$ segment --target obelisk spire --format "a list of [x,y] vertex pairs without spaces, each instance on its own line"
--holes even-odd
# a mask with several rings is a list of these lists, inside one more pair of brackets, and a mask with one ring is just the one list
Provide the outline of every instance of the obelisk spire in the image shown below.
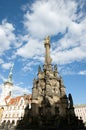
[[45,48],[45,64],[47,65],[51,64],[52,58],[51,60],[50,53],[50,37],[48,37],[50,36],[46,37],[44,42]]

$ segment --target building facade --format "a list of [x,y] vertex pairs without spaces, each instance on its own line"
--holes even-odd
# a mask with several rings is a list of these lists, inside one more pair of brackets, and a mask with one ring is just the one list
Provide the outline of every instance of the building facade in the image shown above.
[[29,102],[29,107],[30,109],[31,99],[31,95],[23,95],[25,96],[20,96],[13,98],[11,98],[9,102],[3,107],[3,111],[2,116],[1,123],[4,122],[9,124],[16,125],[19,120],[21,120],[21,119],[24,115],[25,109]]
[[75,110],[74,108],[75,113],[78,118],[78,119],[82,119],[86,126],[86,104],[81,104],[83,105],[76,105],[74,106]]
[[24,95],[20,96],[20,95],[16,97],[12,97],[12,93],[11,95],[13,86],[12,77],[12,71],[13,67],[12,67],[9,73],[9,75],[7,81],[6,80],[2,86],[2,92],[0,96],[0,122],[2,125],[6,124],[15,126],[16,124],[17,126],[18,121],[21,120],[21,117],[22,119],[25,113],[25,109],[28,104],[29,106],[29,110],[31,107],[31,95]]

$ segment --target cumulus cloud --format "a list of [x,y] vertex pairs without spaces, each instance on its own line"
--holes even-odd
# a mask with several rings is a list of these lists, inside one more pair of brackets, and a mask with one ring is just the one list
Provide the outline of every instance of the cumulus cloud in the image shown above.
[[53,53],[52,56],[54,62],[60,64],[67,64],[71,63],[75,61],[80,61],[86,58],[86,54],[85,50],[84,52],[82,48],[78,47],[70,49],[69,50],[59,51],[56,50],[51,53]]
[[[24,68],[23,69],[24,71],[28,70],[32,70],[32,66],[34,65],[35,61],[43,62],[44,60],[44,52],[43,39],[48,35],[52,36],[51,37],[51,55],[54,63],[62,65],[71,63],[75,61],[80,61],[86,59],[86,28],[85,30],[86,21],[85,17],[86,15],[84,11],[83,10],[84,2],[81,2],[81,0],[69,0],[71,1],[65,0],[53,0],[55,1],[49,0],[40,0],[42,1],[36,0],[38,1],[31,2],[31,4],[30,5],[22,6],[22,9],[25,11],[23,25],[24,23],[24,31],[25,35],[24,36],[21,34],[16,37],[14,33],[15,29],[13,25],[5,20],[3,20],[1,25],[0,26],[0,54],[2,54],[5,50],[9,50],[13,45],[17,48],[16,53],[14,50],[13,56],[12,54],[11,58],[16,58],[16,56],[20,56],[26,60],[28,59],[33,60],[33,63],[28,62]],[[57,36],[57,38],[59,33],[63,36],[53,43],[52,41],[52,37]],[[3,63],[2,66],[4,68],[9,68],[10,64],[8,63]],[[17,39],[17,43],[13,44]],[[77,13],[78,8],[80,8],[80,9]],[[3,62],[2,60],[1,63]]]
[[35,39],[34,39],[30,37],[27,42],[27,43],[17,50],[16,56],[17,55],[18,55],[25,58],[36,58],[34,57],[39,56],[43,55],[44,50],[43,52],[44,48],[42,42],[41,44],[39,40]]
[[25,72],[30,71],[32,71],[32,66],[35,66],[39,64],[39,62],[35,61],[29,61],[28,63],[24,63],[24,66],[22,70]]
[[15,40],[16,40],[16,35],[15,37],[14,31],[15,29],[11,23],[7,22],[7,21],[5,18],[2,22],[2,24],[0,24],[0,56],[5,50],[9,50],[12,45],[13,45]]
[[86,20],[84,20],[79,24],[81,25],[74,25],[75,27],[72,26],[71,29],[72,27],[72,31],[69,27],[69,30],[67,34],[60,40],[59,39],[59,43],[58,46],[56,42],[57,47],[56,49],[52,51],[52,55],[54,62],[56,62],[60,64],[64,64],[71,63],[75,61],[80,61],[86,59],[86,30],[85,28]]
[[70,0],[70,1],[65,0],[58,1],[60,0],[53,0],[55,1],[49,0],[45,0],[43,1],[36,1],[29,6],[30,5],[26,6],[29,8],[25,8],[25,5],[24,8],[26,11],[26,12],[24,16],[24,26],[26,30],[26,33],[29,34],[29,37],[24,37],[24,41],[26,38],[26,44],[17,50],[17,55],[19,55],[25,58],[29,58],[38,59],[42,61],[43,61],[44,47],[43,46],[43,40],[47,35],[51,35],[51,38],[55,36],[56,34],[58,37],[58,33],[61,33],[63,36],[57,42],[56,40],[54,44],[52,43],[50,44],[55,45],[53,50],[53,46],[51,49],[52,58],[54,63],[62,64],[66,64],[71,63],[75,61],[79,61],[85,59],[86,57],[86,31],[85,27],[86,23],[86,19],[81,18],[84,14],[85,13],[81,10],[82,11],[78,12],[77,11],[79,4],[81,4],[80,7],[81,9],[84,4],[79,0],[79,2]]
[[81,71],[77,74],[82,75],[86,75],[86,70],[82,70],[84,71]]
[[3,63],[2,66],[3,69],[8,69],[12,67],[12,63],[10,62],[8,63]]
[[64,33],[66,28],[69,26],[72,21],[74,17],[74,13],[76,12],[76,6],[77,6],[76,2],[72,1],[73,0],[68,1],[60,0],[62,1],[57,0],[51,1],[53,0],[47,0],[49,1],[43,0],[45,1],[36,1],[35,4],[34,2],[30,8],[31,11],[27,11],[27,12],[24,16],[25,20],[24,21],[24,25],[26,29],[29,33],[35,37],[39,37],[38,38],[42,37],[42,38],[46,36],[47,35],[55,35],[59,33],[60,32]]

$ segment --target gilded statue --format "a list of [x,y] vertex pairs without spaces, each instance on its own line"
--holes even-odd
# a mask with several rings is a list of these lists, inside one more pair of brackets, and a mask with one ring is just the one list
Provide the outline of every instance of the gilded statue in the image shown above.
[[45,42],[43,43],[47,44],[45,43],[50,44],[50,36],[49,36],[45,38]]

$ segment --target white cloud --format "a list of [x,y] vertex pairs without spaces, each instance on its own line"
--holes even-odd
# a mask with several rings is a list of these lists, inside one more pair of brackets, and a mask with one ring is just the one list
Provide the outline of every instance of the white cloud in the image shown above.
[[80,61],[84,59],[86,59],[86,54],[85,50],[84,52],[82,48],[78,47],[74,48],[68,50],[60,51],[56,51],[56,50],[52,52],[53,54],[52,53],[52,58],[54,62],[60,64],[64,64],[71,63],[75,61]]
[[47,35],[55,35],[59,33],[60,32],[64,33],[66,28],[66,27],[70,26],[70,24],[72,21],[75,15],[74,13],[76,12],[76,8],[77,4],[73,1],[72,0],[68,1],[60,0],[62,1],[57,0],[51,1],[53,0],[45,0],[43,1],[36,1],[35,4],[34,2],[30,8],[32,13],[29,12],[31,11],[27,11],[27,12],[24,17],[25,18],[24,22],[24,26],[25,26],[27,31],[32,35],[39,38],[41,37],[43,38]]
[[8,63],[6,63],[2,64],[2,68],[4,69],[8,69],[12,67],[12,63],[10,62]]
[[14,33],[15,28],[14,28],[12,24],[6,21],[8,20],[4,19],[2,22],[2,24],[0,24],[0,55],[2,55],[4,51],[9,50],[12,45],[13,47],[16,40],[16,37]]
[[85,59],[86,59],[86,30],[85,28],[86,20],[83,21],[79,24],[81,25],[74,25],[77,26],[77,29],[71,25],[72,31],[69,27],[69,31],[61,40],[60,39],[58,43],[56,43],[57,47],[58,48],[56,48],[52,51],[52,55],[54,62],[56,62],[60,64],[64,64],[73,62],[74,61],[79,61]]
[[32,66],[38,65],[40,63],[36,61],[31,61],[29,62],[24,64],[24,66],[22,70],[25,72],[28,71],[32,71]]
[[[25,29],[24,31],[26,35],[23,36],[22,34],[16,37],[14,33],[15,28],[14,28],[12,24],[7,22],[6,20],[3,20],[1,25],[0,26],[0,54],[1,54],[6,50],[10,50],[11,46],[15,46],[17,49],[16,54],[14,50],[13,55],[9,58],[14,59],[15,59],[18,54],[20,56],[27,60],[28,59],[34,60],[33,63],[37,60],[37,61],[42,62],[44,61],[44,49],[43,40],[45,36],[50,35],[51,35],[51,37],[56,35],[60,32],[62,34],[64,34],[62,38],[57,42],[55,41],[54,46],[55,44],[55,48],[52,47],[53,43],[51,43],[51,50],[52,58],[54,63],[62,64],[66,64],[71,63],[75,61],[79,61],[85,59],[86,57],[86,28],[85,30],[86,20],[84,19],[80,19],[80,18],[83,14],[83,12],[79,12],[79,14],[76,13],[78,4],[80,3],[83,4],[83,3],[75,1],[71,0],[70,1],[64,0],[53,0],[55,1],[49,0],[45,0],[41,1],[36,1],[29,6],[29,5],[24,6],[24,10],[26,11],[24,17],[24,25]],[[32,66],[35,64],[32,64],[27,63],[27,64],[23,69],[24,71],[29,70],[27,69],[32,70]],[[4,64],[2,60],[2,67],[6,69],[10,67],[9,63]],[[75,22],[79,19],[79,23]],[[83,7],[80,4],[81,8]]]
[[[43,41],[43,39],[46,35],[50,35],[53,36],[58,34],[59,32],[64,33],[65,33],[66,29],[68,29],[68,31],[64,37],[57,43],[55,44],[58,44],[58,51],[56,48],[53,52],[54,54],[59,53],[58,56],[61,52],[61,49],[64,53],[69,52],[66,50],[70,48],[70,47],[74,48],[78,46],[79,46],[85,50],[84,44],[86,43],[86,28],[85,30],[86,20],[84,19],[80,19],[78,24],[76,21],[77,20],[81,17],[83,13],[82,11],[78,14],[76,13],[77,9],[77,7],[80,3],[80,8],[82,9],[83,5],[84,2],[81,3],[81,1],[79,0],[79,2],[71,0],[70,1],[64,0],[53,0],[55,1],[49,0],[45,0],[41,1],[36,1],[29,5],[23,6],[25,11],[26,11],[24,17],[24,23],[23,21],[26,30],[24,30],[26,34],[25,36],[20,35],[19,34],[17,38],[14,33],[15,29],[12,23],[7,22],[7,20],[3,20],[1,25],[0,26],[0,54],[1,54],[6,50],[10,49],[10,47],[14,45],[18,49],[16,54],[21,56],[25,58],[32,58],[36,59],[39,58],[39,60],[43,60],[43,58],[41,54],[43,54],[44,49],[43,44],[39,39],[42,38]],[[14,58],[17,56],[14,54],[16,56],[11,56]],[[66,49],[65,51],[62,50]],[[17,39],[17,44],[16,42]],[[81,50],[83,49],[78,49]],[[24,46],[23,44],[24,42]]]
[[84,71],[81,71],[77,74],[82,75],[86,75],[86,70],[82,70]]
[[74,64],[73,66],[71,65],[72,66],[63,65],[59,65],[58,68],[58,73],[59,71],[61,75],[73,75],[77,74],[74,69]]
[[27,42],[28,43],[22,46],[22,47],[18,49],[16,55],[20,55],[21,57],[28,58],[34,58],[36,56],[41,56],[43,53],[44,48],[42,43],[39,43],[41,42],[36,39],[30,38],[29,38]]
[[[45,36],[49,35],[54,36],[61,32],[61,34],[66,34],[57,42],[55,42],[55,46],[54,50],[52,47],[52,57],[54,62],[60,64],[64,64],[71,63],[74,61],[78,61],[82,60],[86,58],[86,28],[85,30],[86,21],[84,18],[80,19],[80,17],[84,12],[80,11],[78,15],[76,12],[77,12],[77,8],[79,4],[80,4],[84,4],[79,1],[80,2],[69,0],[71,1],[63,0],[53,0],[55,1],[49,0],[46,0],[42,1],[37,1],[33,3],[29,7],[29,5],[25,7],[24,5],[24,9],[27,10],[24,16],[24,24],[26,31],[26,33],[29,34],[29,38],[27,34],[26,37],[24,37],[24,41],[26,38],[26,44],[20,48],[18,49],[17,54],[25,58],[29,58],[38,59],[42,61],[43,61],[43,56],[44,50],[43,43],[42,41]],[[75,22],[79,19],[79,23]],[[42,40],[38,40],[41,39],[42,37]],[[80,5],[81,7],[82,9],[82,6]],[[66,31],[67,29],[67,33]]]

